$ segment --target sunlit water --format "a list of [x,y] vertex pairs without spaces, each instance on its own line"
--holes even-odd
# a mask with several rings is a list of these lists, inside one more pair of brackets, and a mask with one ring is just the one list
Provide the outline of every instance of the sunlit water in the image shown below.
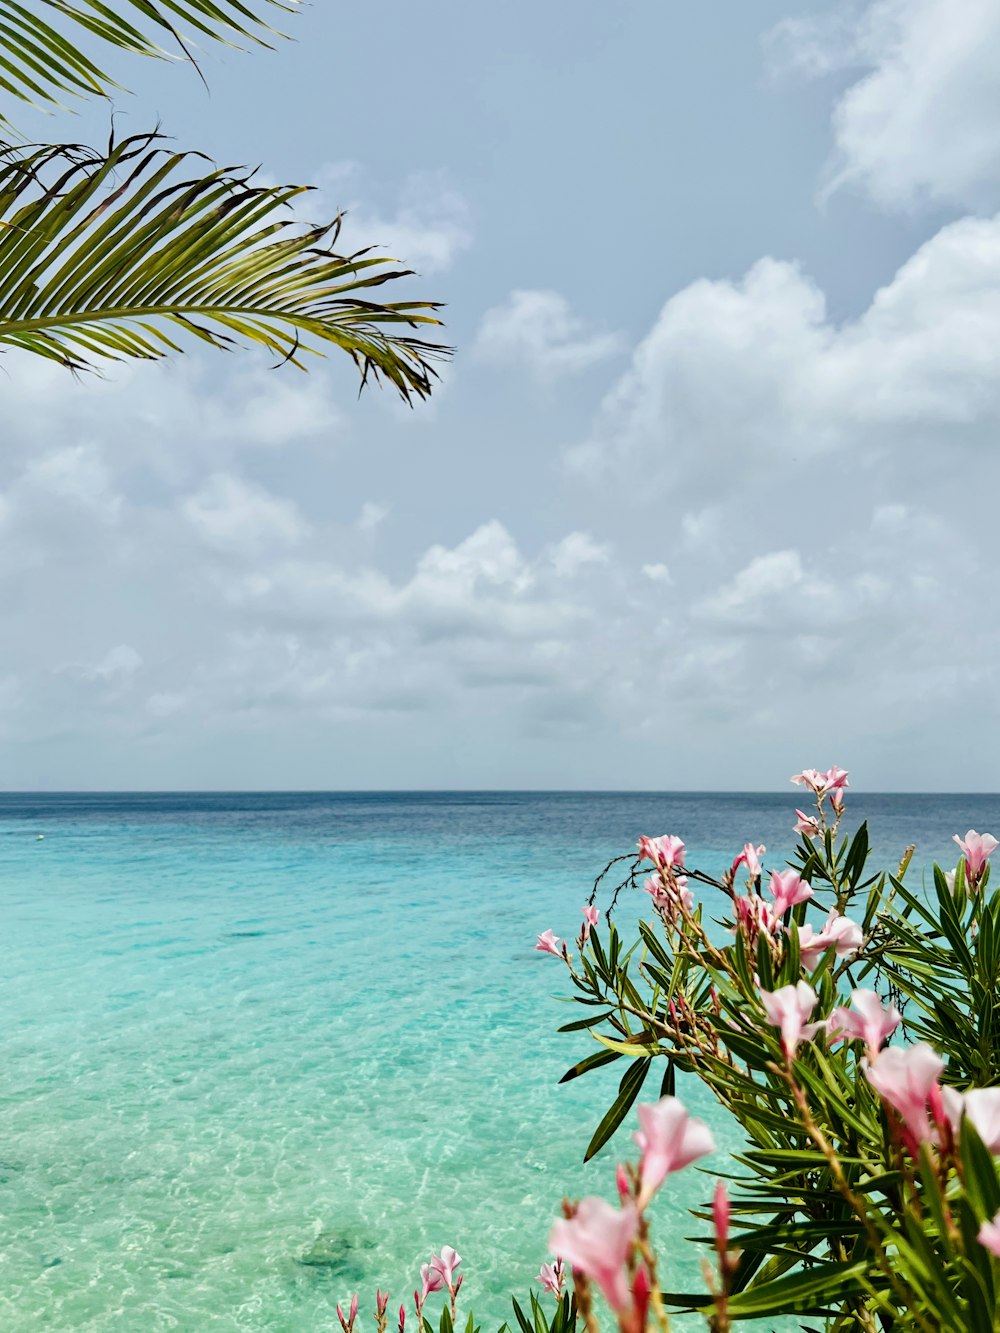
[[[595,1047],[586,1034],[556,1035],[556,1025],[580,1014],[552,998],[565,987],[559,964],[530,947],[540,929],[572,934],[596,870],[643,832],[684,835],[691,861],[717,872],[749,836],[787,850],[793,797],[515,794],[0,797],[0,877],[4,926],[0,994],[3,1054],[0,1116],[0,1326],[5,1330],[268,1330],[307,1333],[335,1327],[334,1303],[382,1285],[403,1299],[429,1250],[452,1243],[464,1257],[467,1299],[489,1331],[510,1314],[505,1292],[530,1288],[563,1194],[613,1193],[613,1161],[630,1148],[625,1134],[585,1168],[581,1150],[618,1085],[616,1067],[559,1088],[562,1070]],[[880,797],[859,801],[889,855],[916,838],[924,856],[955,860],[948,837],[971,826],[1000,831],[1000,804],[994,797]],[[678,1240],[701,1229],[684,1208],[708,1197],[712,1180],[693,1170],[671,1183],[658,1204],[657,1234],[673,1258]],[[693,1246],[670,1269],[671,1286],[701,1288]],[[699,1086],[682,1090],[691,1106],[719,1121]]]

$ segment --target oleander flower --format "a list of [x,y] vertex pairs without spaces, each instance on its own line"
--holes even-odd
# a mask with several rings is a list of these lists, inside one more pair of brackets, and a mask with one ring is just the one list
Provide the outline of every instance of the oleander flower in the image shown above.
[[685,857],[685,844],[680,838],[672,835],[665,835],[654,838],[643,836],[639,838],[638,847],[641,858],[649,860],[659,868],[683,868]]
[[751,950],[755,948],[757,939],[761,931],[772,934],[779,924],[779,918],[766,900],[755,894],[735,897],[734,906],[736,918],[736,928],[743,936]]
[[766,846],[762,844],[757,846],[749,842],[744,845],[742,850],[732,863],[731,872],[733,876],[741,864],[746,866],[749,878],[754,879],[760,877],[762,868],[760,858],[766,851]]
[[443,1246],[439,1255],[432,1256],[431,1267],[439,1273],[447,1287],[452,1288],[455,1270],[461,1265],[462,1259],[451,1246]]
[[808,1022],[817,1002],[817,995],[813,988],[804,981],[799,981],[795,986],[787,985],[772,992],[760,989],[759,996],[770,1023],[780,1028],[783,1051],[789,1059],[793,1057],[800,1041],[811,1039],[823,1024]]
[[582,907],[582,912],[584,919],[584,924],[581,931],[581,937],[583,942],[588,941],[591,930],[598,922],[600,915],[599,909],[592,905],[587,904]]
[[694,897],[687,887],[688,881],[686,876],[669,876],[665,879],[659,875],[649,875],[644,882],[643,888],[652,897],[654,906],[672,916],[678,906],[689,912],[694,910]]
[[443,1274],[430,1263],[423,1263],[420,1269],[421,1286],[420,1305],[425,1301],[428,1294],[441,1290],[445,1284]]
[[901,1020],[901,1015],[895,1005],[884,1006],[879,996],[871,990],[855,989],[852,993],[851,1001],[854,1011],[838,1006],[831,1013],[827,1023],[827,1040],[831,1044],[844,1039],[864,1041],[869,1061],[873,1062],[877,1057],[883,1043],[897,1028]]
[[1000,1211],[994,1217],[992,1221],[983,1223],[977,1235],[978,1241],[994,1255],[1000,1259]]
[[544,1290],[553,1295],[557,1300],[561,1298],[564,1281],[564,1267],[562,1259],[557,1259],[554,1264],[542,1264],[536,1279],[542,1286]]
[[637,1108],[641,1129],[632,1136],[642,1154],[640,1165],[640,1189],[638,1203],[640,1210],[645,1208],[668,1175],[683,1168],[701,1156],[714,1151],[715,1145],[711,1131],[703,1121],[690,1117],[682,1102],[676,1097],[666,1096],[654,1104],[641,1105]]
[[877,1061],[866,1063],[865,1072],[867,1080],[880,1096],[898,1113],[907,1129],[917,1143],[934,1140],[934,1132],[927,1111],[929,1098],[944,1067],[944,1062],[927,1043],[919,1042],[907,1047],[890,1048],[881,1053]]
[[557,1220],[550,1233],[549,1246],[552,1253],[594,1281],[598,1286],[611,1308],[619,1315],[631,1309],[632,1300],[629,1286],[627,1264],[638,1230],[638,1213],[634,1204],[628,1203],[618,1210],[603,1199],[591,1196],[581,1200],[572,1218]]
[[563,954],[559,938],[554,935],[553,931],[550,929],[537,936],[536,950],[548,953],[554,956],[562,958]]
[[847,917],[837,913],[836,909],[831,909],[826,922],[819,933],[815,933],[812,926],[807,923],[799,928],[799,945],[802,964],[809,971],[814,970],[825,950],[834,947],[837,958],[844,958],[856,952],[863,942],[863,931],[859,925]]
[[797,808],[795,812],[798,817],[794,827],[795,832],[810,838],[819,838],[822,834],[822,827],[815,817]]
[[808,881],[804,881],[794,869],[772,872],[769,888],[775,900],[774,911],[776,916],[780,917],[793,906],[808,900],[814,893]]
[[955,834],[952,839],[957,843],[965,857],[966,875],[971,883],[976,883],[981,876],[988,858],[1000,843],[992,835],[986,834],[981,835],[970,829],[963,839]]
[[954,1129],[958,1130],[963,1114],[969,1119],[986,1147],[994,1155],[1000,1155],[1000,1086],[984,1088],[972,1088],[963,1093],[951,1087],[942,1087],[942,1094],[946,1115]]

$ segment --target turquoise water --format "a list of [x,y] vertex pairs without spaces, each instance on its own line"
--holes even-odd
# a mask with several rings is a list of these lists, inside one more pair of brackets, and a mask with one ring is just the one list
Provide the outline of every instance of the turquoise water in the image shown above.
[[[531,950],[539,930],[573,933],[596,870],[643,832],[685,835],[693,862],[718,871],[747,837],[788,846],[793,797],[619,795],[431,794],[421,795],[1,796],[0,855],[4,935],[0,990],[4,1073],[0,1106],[0,1326],[5,1330],[278,1330],[298,1333],[335,1327],[334,1304],[382,1285],[402,1300],[431,1249],[452,1243],[464,1257],[465,1294],[488,1330],[509,1315],[504,1292],[530,1287],[563,1193],[613,1192],[613,1162],[629,1148],[623,1137],[585,1168],[581,1150],[618,1084],[615,1069],[557,1088],[561,1071],[590,1050],[586,1036],[555,1034],[557,1023],[578,1015],[551,998],[564,988],[559,964]],[[926,855],[952,859],[951,832],[1000,827],[1000,804],[995,797],[880,797],[863,802],[891,855],[917,836]],[[683,1209],[709,1195],[711,1180],[691,1170],[660,1200],[657,1228],[665,1247],[698,1229]],[[676,1285],[701,1284],[691,1253],[671,1273]],[[681,1091],[691,1107],[713,1114],[696,1084]]]

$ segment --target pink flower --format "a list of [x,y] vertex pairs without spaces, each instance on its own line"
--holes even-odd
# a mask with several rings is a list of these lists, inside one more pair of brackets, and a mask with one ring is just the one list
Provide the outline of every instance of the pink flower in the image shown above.
[[944,1062],[927,1043],[920,1042],[908,1047],[887,1049],[865,1069],[866,1078],[883,1100],[893,1107],[916,1142],[930,1141],[934,1135],[927,1113],[928,1099],[944,1067]]
[[659,875],[649,875],[642,886],[651,895],[655,907],[672,917],[678,906],[689,912],[693,911],[695,899],[687,887],[688,882],[687,877],[671,875],[665,878]]
[[743,849],[733,862],[731,872],[734,876],[741,863],[746,866],[749,878],[755,879],[761,875],[761,865],[760,858],[766,851],[766,846],[762,844],[757,847],[748,842],[744,845]]
[[806,901],[812,897],[813,891],[811,885],[802,879],[794,869],[783,871],[774,871],[771,876],[770,891],[775,900],[774,913],[779,918],[793,906]]
[[851,999],[854,1012],[842,1007],[834,1008],[827,1022],[827,1039],[831,1044],[841,1040],[863,1040],[866,1046],[868,1059],[872,1062],[876,1059],[884,1041],[895,1031],[901,1020],[901,1015],[892,1003],[886,1008],[877,994],[870,990],[854,989]]
[[424,1263],[420,1269],[422,1289],[419,1302],[421,1306],[429,1293],[441,1290],[445,1284],[443,1274],[431,1263]]
[[819,838],[822,834],[822,829],[816,818],[796,808],[797,821],[794,827],[795,832],[810,838]]
[[551,1231],[549,1245],[551,1252],[596,1282],[614,1312],[622,1314],[631,1308],[627,1264],[638,1230],[638,1214],[634,1205],[628,1202],[620,1211],[601,1198],[589,1197],[582,1200],[571,1218],[557,1221]]
[[1000,1212],[998,1212],[991,1222],[984,1222],[977,1235],[978,1241],[994,1255],[1000,1258]]
[[969,880],[974,883],[978,882],[985,867],[988,858],[1000,843],[990,834],[979,835],[975,830],[969,830],[963,839],[955,834],[953,838],[965,855],[966,873]]
[[656,838],[640,837],[638,847],[641,858],[649,860],[659,868],[683,868],[685,856],[685,844],[680,838],[670,835],[664,835]]
[[543,1289],[553,1295],[557,1300],[561,1298],[564,1280],[564,1266],[561,1259],[557,1259],[554,1264],[542,1264],[536,1279],[543,1287]]
[[780,1027],[782,1047],[790,1060],[794,1055],[800,1040],[810,1040],[822,1024],[807,1022],[817,1003],[817,993],[805,981],[799,981],[796,986],[786,985],[773,992],[762,990],[758,993],[770,1024]]
[[588,904],[583,906],[582,911],[584,919],[584,924],[581,931],[581,940],[585,943],[589,938],[590,931],[598,922],[600,915],[600,911],[594,906]]
[[806,924],[799,928],[799,944],[801,961],[806,970],[813,972],[825,950],[834,947],[837,958],[844,958],[857,951],[863,941],[863,933],[860,926],[845,916],[837,914],[836,909],[831,909],[826,922],[819,934],[814,934],[812,925]]
[[715,1150],[715,1143],[710,1130],[703,1121],[691,1118],[678,1098],[667,1095],[654,1104],[638,1106],[641,1130],[632,1137],[641,1150],[639,1208],[645,1208],[668,1174],[681,1169],[700,1157]]
[[973,1088],[963,1094],[950,1087],[941,1088],[947,1117],[957,1131],[963,1114],[970,1120],[987,1149],[994,1155],[1000,1155],[1000,1087],[995,1086],[986,1088]]
[[[794,784],[809,787],[820,800],[829,793],[836,792],[842,792],[849,784],[847,771],[834,766],[822,774],[814,769],[806,769],[799,773],[792,776],[790,780]],[[838,803],[842,804],[842,796]]]
[[762,897],[753,894],[734,898],[737,928],[747,941],[750,948],[754,949],[760,931],[771,934],[778,924],[778,918],[769,904]]
[[550,929],[537,937],[536,950],[548,953],[561,958],[564,956],[563,951],[561,947],[559,938],[554,935],[553,931]]
[[431,1267],[440,1274],[446,1286],[450,1289],[453,1284],[454,1273],[463,1260],[451,1246],[443,1246],[439,1255],[432,1256]]

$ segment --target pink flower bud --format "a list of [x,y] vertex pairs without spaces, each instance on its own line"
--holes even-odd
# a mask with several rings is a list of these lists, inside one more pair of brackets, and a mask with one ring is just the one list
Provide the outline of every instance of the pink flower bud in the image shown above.
[[384,1294],[379,1287],[377,1290],[376,1303],[376,1309],[377,1317],[382,1318],[386,1313],[389,1297],[389,1293],[387,1290]]
[[616,1184],[620,1202],[623,1203],[631,1196],[631,1189],[627,1174],[623,1165],[619,1163],[616,1169]]
[[402,1303],[399,1308],[398,1333],[405,1333],[406,1314],[405,1307]]
[[356,1292],[352,1298],[349,1316],[348,1326],[352,1329],[357,1316],[358,1308],[358,1295]]
[[716,1246],[720,1253],[727,1249],[730,1220],[730,1204],[724,1182],[720,1179],[716,1184],[713,1199],[712,1211]]
[[645,1328],[651,1292],[651,1282],[649,1274],[644,1264],[640,1264],[636,1272],[632,1289],[633,1306],[635,1318],[634,1327],[641,1330]]

